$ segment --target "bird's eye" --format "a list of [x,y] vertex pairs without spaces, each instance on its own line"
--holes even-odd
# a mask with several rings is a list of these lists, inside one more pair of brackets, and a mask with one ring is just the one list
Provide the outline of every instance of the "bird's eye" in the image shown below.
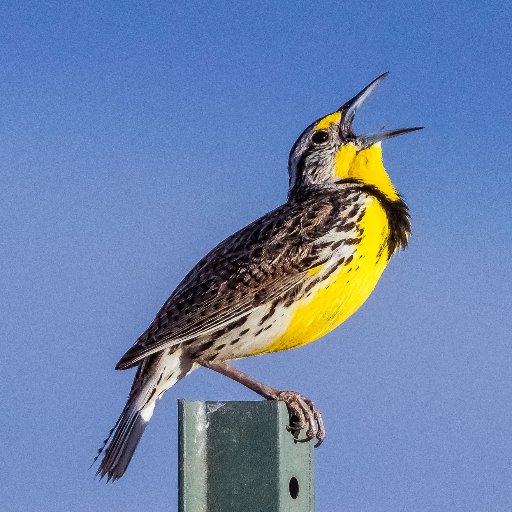
[[311,139],[314,144],[322,144],[328,141],[329,139],[329,133],[326,131],[322,130],[315,133],[314,133]]

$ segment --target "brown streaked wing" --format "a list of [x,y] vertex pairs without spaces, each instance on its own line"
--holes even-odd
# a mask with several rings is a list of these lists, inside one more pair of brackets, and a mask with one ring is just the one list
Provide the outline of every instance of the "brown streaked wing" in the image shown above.
[[115,368],[125,369],[133,366],[146,357],[167,347],[207,334],[211,334],[232,322],[237,321],[257,307],[289,292],[301,283],[308,270],[323,263],[324,252],[315,245],[316,241],[346,219],[343,214],[348,203],[340,201],[339,195],[323,193],[299,203],[288,203],[267,214],[223,241],[198,263],[184,279],[161,309],[152,323],[120,360]]

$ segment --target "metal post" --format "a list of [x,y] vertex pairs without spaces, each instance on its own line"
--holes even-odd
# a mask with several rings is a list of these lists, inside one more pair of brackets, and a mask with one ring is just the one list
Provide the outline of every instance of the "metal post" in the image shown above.
[[234,402],[204,402],[179,400],[179,512],[312,512],[314,508],[314,466],[313,443],[296,443],[286,428],[288,424],[288,411],[283,403],[272,401]]

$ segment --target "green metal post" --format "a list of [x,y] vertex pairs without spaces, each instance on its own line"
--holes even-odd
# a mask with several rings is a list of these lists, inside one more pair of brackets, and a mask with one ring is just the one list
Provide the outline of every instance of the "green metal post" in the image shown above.
[[314,466],[313,443],[296,443],[286,428],[289,422],[286,404],[272,401],[236,402],[204,402],[179,400],[179,512],[312,512],[314,508]]

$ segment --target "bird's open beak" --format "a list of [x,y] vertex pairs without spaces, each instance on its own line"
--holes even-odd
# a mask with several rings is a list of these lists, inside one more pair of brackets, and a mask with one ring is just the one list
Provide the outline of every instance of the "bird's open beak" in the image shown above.
[[386,72],[376,78],[355,96],[340,107],[338,111],[342,113],[342,119],[340,123],[340,133],[343,139],[349,138],[356,139],[361,148],[368,147],[378,142],[410,132],[422,129],[424,127],[417,127],[397,129],[364,136],[356,136],[352,130],[352,126],[355,114],[359,108],[381,82],[390,73]]

